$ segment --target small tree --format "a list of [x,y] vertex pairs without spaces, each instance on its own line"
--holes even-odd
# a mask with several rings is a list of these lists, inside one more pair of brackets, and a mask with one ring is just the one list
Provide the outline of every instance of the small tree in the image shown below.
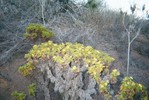
[[45,25],[45,16],[44,15],[45,7],[47,0],[39,0],[39,1],[41,8],[41,14],[44,27]]
[[93,9],[93,10],[98,8],[98,7],[102,5],[103,0],[88,0],[85,6],[88,8]]
[[[127,40],[128,44],[127,51],[127,77],[129,74],[130,60],[130,51],[132,42],[137,38],[140,33],[140,27],[139,29],[135,36],[135,38],[134,36],[131,40],[131,31],[128,29],[126,27],[124,21],[125,15],[124,13],[123,24],[125,29],[127,33]],[[133,28],[134,28],[134,27],[133,26]]]
[[[130,63],[130,57],[131,45],[137,37],[138,37],[143,26],[143,20],[140,24],[140,25],[136,31],[135,26],[136,28],[135,24],[130,24],[128,29],[125,24],[125,18],[126,14],[124,14],[123,17],[123,25],[127,33],[127,41],[128,45],[127,50],[127,77],[129,75]],[[136,8],[136,5],[132,6],[134,7],[131,6],[131,8],[132,14],[133,14]],[[133,36],[132,38],[132,34],[135,34],[134,38]],[[134,20],[136,20],[135,18]]]

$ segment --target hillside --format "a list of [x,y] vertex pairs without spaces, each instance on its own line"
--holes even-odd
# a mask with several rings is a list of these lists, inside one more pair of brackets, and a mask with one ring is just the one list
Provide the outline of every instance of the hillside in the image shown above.
[[[123,13],[115,12],[102,8],[92,10],[83,6],[79,6],[72,3],[67,4],[70,6],[62,6],[61,2],[57,2],[53,0],[54,1],[47,1],[44,7],[44,16],[45,26],[50,30],[52,30],[55,36],[50,39],[52,41],[59,44],[68,42],[75,43],[80,43],[86,46],[91,46],[95,49],[103,52],[108,54],[115,59],[110,68],[110,70],[117,68],[121,72],[122,77],[127,75],[127,68],[126,70],[127,62],[127,32],[123,24]],[[23,35],[25,32],[25,28],[31,23],[43,23],[43,17],[40,3],[34,0],[27,1],[15,0],[2,0],[3,2],[0,7],[0,100],[13,100],[11,93],[16,90],[20,91],[24,91],[27,93],[26,87],[35,80],[32,76],[28,77],[22,76],[18,71],[19,66],[21,66],[27,62],[24,58],[24,54],[28,53],[34,44],[33,42],[24,39]],[[127,28],[131,33],[131,37],[134,37],[140,27],[142,27],[138,36],[131,45],[130,60],[130,68],[129,75],[133,77],[135,81],[142,84],[147,87],[148,93],[149,93],[149,57],[149,20],[136,19],[133,15],[126,15],[124,21]],[[53,88],[51,88],[55,85],[51,83],[49,86],[50,93],[51,95],[50,100],[58,100],[62,99],[60,94],[54,92]],[[27,100],[44,100],[44,95],[43,91],[39,85],[36,98],[27,96]],[[100,93],[94,96],[95,100],[104,100]]]

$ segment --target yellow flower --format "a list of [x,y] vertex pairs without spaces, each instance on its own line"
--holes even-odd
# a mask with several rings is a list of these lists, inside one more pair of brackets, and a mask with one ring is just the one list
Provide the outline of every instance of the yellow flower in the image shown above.
[[73,72],[79,72],[79,69],[75,66],[73,66],[71,70]]

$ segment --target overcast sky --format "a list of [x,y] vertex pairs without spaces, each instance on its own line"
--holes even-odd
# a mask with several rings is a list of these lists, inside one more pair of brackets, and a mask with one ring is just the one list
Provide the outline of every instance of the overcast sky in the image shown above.
[[[130,9],[130,5],[132,5],[136,4],[137,10],[136,9],[135,14],[139,17],[146,18],[146,12],[148,9],[149,11],[149,0],[105,0],[107,5],[110,9],[114,9],[113,10],[122,8],[123,11],[127,11],[128,15],[129,14],[131,13]],[[146,11],[142,12],[142,7],[145,3],[145,9]]]
[[[137,9],[136,14],[139,16],[144,16],[141,10],[143,5],[145,4],[146,6],[146,10],[149,10],[149,0],[104,0],[106,3],[106,5],[109,9],[118,10],[121,8],[123,11],[127,11],[127,13],[128,13],[132,12],[130,10],[130,5],[132,5],[136,4]],[[76,1],[80,1],[78,2],[83,1],[84,1],[84,2],[88,0],[73,0]]]
[[129,10],[130,9],[130,5],[136,4],[137,6],[137,8],[142,8],[142,5],[145,4],[147,9],[149,10],[149,0],[105,0],[108,6],[109,6],[113,9],[117,9],[121,8],[125,10]]

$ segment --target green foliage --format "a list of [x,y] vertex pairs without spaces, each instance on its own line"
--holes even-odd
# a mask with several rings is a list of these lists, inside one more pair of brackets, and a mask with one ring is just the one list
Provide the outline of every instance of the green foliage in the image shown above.
[[112,98],[112,97],[109,92],[108,88],[109,80],[104,81],[102,80],[99,85],[101,94],[103,94],[105,96],[106,100],[108,100]]
[[120,73],[117,69],[113,69],[115,70],[112,70],[111,75],[110,73],[111,78],[116,77],[120,75]]
[[[81,59],[83,60],[85,65],[88,69],[88,73],[90,73],[95,79],[96,80],[101,80],[100,77],[102,71],[106,69],[108,70],[108,67],[110,64],[114,59],[109,56],[106,54],[93,49],[91,46],[88,46],[86,47],[81,44],[77,43],[73,44],[69,43],[61,44],[55,44],[50,41],[46,43],[42,43],[41,45],[34,45],[33,47],[28,54],[25,55],[25,57],[27,60],[29,64],[28,66],[31,65],[37,65],[40,60],[44,61],[51,60],[61,65],[68,65],[70,62],[75,61],[79,61],[77,60]],[[24,64],[25,68],[31,68],[27,71],[29,71],[29,73],[35,68],[33,67],[26,67]],[[24,71],[22,71],[20,72],[24,72],[26,76],[26,73],[27,69]]]
[[86,3],[86,7],[93,9],[97,8],[97,2],[96,4],[95,0],[88,0],[87,5]]
[[[120,85],[120,90],[118,98],[118,100],[134,100],[136,96],[139,100],[141,99],[142,100],[148,100],[147,92],[144,86],[140,84],[134,82],[132,77],[125,77],[122,82],[121,87]],[[139,97],[141,98],[138,98]]]
[[75,73],[79,73],[80,72],[78,68],[75,66],[73,66],[71,70],[71,71]]
[[113,70],[112,70],[111,74],[110,72],[111,83],[116,83],[117,82],[117,78],[120,74],[121,73],[117,70],[115,69]]
[[29,63],[27,63],[24,65],[19,67],[19,72],[20,72],[25,76],[30,75],[33,69],[35,69],[35,68],[32,64],[28,62]]
[[[18,92],[16,91],[10,94],[14,97],[15,97],[16,100],[25,100],[26,94],[22,93],[24,92]],[[35,96],[36,92],[36,84],[34,83],[30,84],[28,87],[28,91],[31,96]]]
[[[40,45],[34,45],[32,49],[30,50],[28,54],[24,55],[27,60],[27,64],[23,65],[25,66],[20,67],[20,72],[25,76],[31,73],[33,69],[35,69],[34,65],[35,66],[39,64],[39,62],[44,62],[51,61],[59,65],[60,65],[61,69],[66,69],[72,61],[77,63],[77,62],[81,61],[86,68],[88,69],[88,73],[95,79],[99,86],[101,92],[105,97],[108,100],[112,98],[112,96],[109,91],[108,86],[110,86],[110,84],[114,84],[117,82],[117,78],[120,74],[120,72],[115,69],[113,69],[109,76],[109,66],[114,59],[108,55],[104,53],[94,49],[90,46],[85,46],[81,44],[77,43],[73,44],[71,43],[67,43],[55,44],[51,41],[49,41],[45,43],[41,43]],[[118,96],[119,100],[122,100],[131,99],[139,93],[141,94],[141,98],[147,98],[147,93],[142,85],[134,82],[128,77],[125,77],[120,88],[120,91]],[[71,69],[71,71],[75,73],[79,73],[80,71],[78,67],[77,66],[73,66]],[[106,79],[108,80],[103,80],[103,74],[104,76],[108,76],[110,77]],[[29,92],[33,95],[34,95],[34,92]],[[34,89],[30,90],[33,91],[34,91]],[[33,66],[31,67],[28,66]]]
[[110,84],[113,84],[117,82],[117,76],[121,75],[119,74],[121,73],[117,70],[116,69],[112,70],[112,72],[110,74],[110,78],[106,80],[101,80],[99,83],[98,81],[99,85],[100,91],[103,96],[104,94],[105,99],[107,100],[111,100],[112,96],[110,93],[110,91],[108,87],[108,84],[110,87]]
[[109,81],[107,80],[105,81],[101,81],[99,87],[100,85],[100,89],[101,93],[108,93],[108,87]]
[[[120,91],[118,92],[117,99],[120,100],[134,100],[139,98],[139,100],[148,100],[148,98],[147,91],[143,85],[139,84],[134,82],[132,77],[124,77],[124,78],[120,87]],[[115,84],[117,81],[117,76],[121,75],[120,74],[120,72],[115,69],[110,73],[110,77],[109,81],[108,79],[104,81],[105,80],[101,80],[99,83],[99,86],[101,94],[104,95],[105,99],[107,100],[111,100],[112,96],[108,87],[108,84],[110,87],[110,84]]]
[[25,93],[15,91],[15,93],[14,91],[11,95],[14,97],[15,97],[16,100],[25,100],[26,94],[23,94]]
[[24,37],[32,40],[35,40],[39,38],[44,39],[48,39],[53,36],[54,36],[53,32],[50,31],[44,27],[40,24],[36,24],[33,23],[29,24],[29,25],[26,29],[26,34],[25,32]]
[[36,92],[36,84],[34,83],[30,84],[28,87],[28,91],[31,96],[35,96]]
[[62,2],[63,4],[67,4],[71,1],[69,0],[59,0],[59,2]]
[[93,9],[95,9],[99,7],[97,6],[101,6],[102,2],[102,0],[88,0],[88,1],[85,6],[88,8]]

